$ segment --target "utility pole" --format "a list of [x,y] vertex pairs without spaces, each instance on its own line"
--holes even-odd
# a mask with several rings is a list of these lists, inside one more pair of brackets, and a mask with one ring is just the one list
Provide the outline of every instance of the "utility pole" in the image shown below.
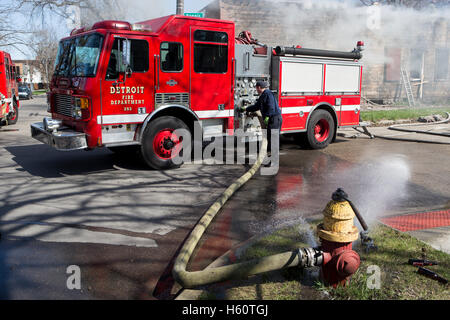
[[184,0],[177,0],[177,5],[176,14],[179,15],[183,15],[184,13]]

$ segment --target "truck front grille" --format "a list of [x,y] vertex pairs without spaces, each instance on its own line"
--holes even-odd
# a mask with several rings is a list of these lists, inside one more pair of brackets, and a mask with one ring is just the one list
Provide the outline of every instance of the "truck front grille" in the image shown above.
[[72,117],[72,96],[63,94],[55,94],[55,106],[56,106],[55,110],[57,114],[60,114],[65,116]]
[[189,93],[157,93],[155,97],[155,101],[156,107],[166,104],[176,104],[183,105],[187,107],[189,107]]

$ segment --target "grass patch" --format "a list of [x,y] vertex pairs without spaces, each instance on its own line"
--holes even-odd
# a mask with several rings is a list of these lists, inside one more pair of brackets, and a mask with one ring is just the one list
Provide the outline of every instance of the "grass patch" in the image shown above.
[[417,119],[418,117],[431,115],[438,114],[445,115],[445,112],[450,112],[450,107],[443,108],[410,108],[391,110],[361,111],[361,117],[362,121],[378,122],[381,120],[389,120],[412,119]]
[[[404,233],[399,232],[385,226],[379,225],[370,233],[380,250],[367,254],[357,250],[361,257],[361,266],[352,278],[351,286],[347,288],[338,288],[329,292],[334,299],[346,299],[407,300],[450,300],[448,285],[444,285],[434,280],[425,277],[417,273],[418,268],[407,264],[409,258],[424,258],[438,261],[440,265],[427,267],[447,279],[450,277],[450,255],[436,249]],[[381,289],[367,289],[367,279],[372,275],[368,273],[368,267],[374,265],[379,266],[381,273]],[[316,287],[320,290],[330,290],[319,283]]]
[[45,89],[41,89],[33,91],[33,95],[39,96],[37,95],[42,95],[46,94],[47,90]]
[[[354,249],[361,255],[361,266],[352,278],[350,286],[334,289],[324,286],[317,278],[318,268],[306,269],[292,268],[251,277],[248,279],[207,286],[200,299],[210,300],[214,299],[249,300],[269,299],[276,300],[307,299],[366,300],[414,300],[418,299],[429,300],[437,299],[444,300],[450,300],[450,293],[448,286],[418,274],[416,267],[407,264],[409,258],[424,258],[438,261],[440,265],[427,267],[445,278],[450,279],[450,255],[437,250],[406,234],[401,233],[382,225],[373,228],[370,235],[380,250],[368,254],[364,253],[357,242]],[[304,225],[279,230],[262,238],[245,252],[239,261],[243,261],[308,246],[308,239]],[[368,273],[369,266],[379,266],[381,283],[381,289],[368,289],[367,282],[373,273]],[[320,221],[316,221],[311,226],[312,231]]]

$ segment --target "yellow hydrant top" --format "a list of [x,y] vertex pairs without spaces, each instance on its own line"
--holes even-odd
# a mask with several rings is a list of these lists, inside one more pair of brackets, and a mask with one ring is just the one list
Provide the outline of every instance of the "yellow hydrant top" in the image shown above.
[[353,221],[355,214],[350,205],[347,201],[337,201],[333,200],[328,203],[323,212],[324,218],[324,222],[317,227],[318,236],[321,238],[329,241],[343,243],[352,242],[358,239],[358,230]]

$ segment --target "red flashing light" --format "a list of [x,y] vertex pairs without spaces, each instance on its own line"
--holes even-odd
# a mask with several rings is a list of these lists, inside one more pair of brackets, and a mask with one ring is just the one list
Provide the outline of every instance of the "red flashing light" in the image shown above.
[[107,29],[126,30],[131,30],[131,24],[125,21],[107,20],[95,23],[92,27],[92,29]]
[[364,41],[358,41],[357,44],[357,46],[362,46],[360,47],[364,46]]
[[103,21],[101,21],[94,24],[91,28],[87,27],[84,27],[72,30],[70,35],[72,36],[78,34],[94,29],[106,29],[127,30],[132,30],[131,24],[125,21],[107,20]]

